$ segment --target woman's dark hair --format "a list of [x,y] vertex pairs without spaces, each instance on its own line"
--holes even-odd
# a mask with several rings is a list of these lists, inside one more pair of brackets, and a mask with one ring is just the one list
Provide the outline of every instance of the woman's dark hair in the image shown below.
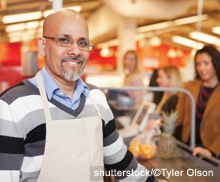
[[[149,86],[152,87],[157,87],[159,86],[157,82],[156,81],[156,80],[158,76],[158,69],[155,69],[151,78],[150,77],[150,81]],[[164,92],[154,92],[153,102],[157,105],[159,104],[163,96]]]
[[196,67],[196,59],[197,55],[202,53],[206,53],[212,58],[212,62],[214,69],[215,69],[218,80],[220,81],[220,54],[218,50],[214,47],[212,45],[208,45],[206,46],[205,46],[201,49],[196,52],[194,60],[196,75],[195,79],[196,78],[197,79],[201,79],[201,78],[198,73]]

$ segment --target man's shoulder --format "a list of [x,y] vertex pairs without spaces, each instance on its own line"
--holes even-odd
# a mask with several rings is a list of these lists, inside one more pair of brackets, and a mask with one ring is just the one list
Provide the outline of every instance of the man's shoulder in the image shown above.
[[31,88],[33,87],[34,89],[34,85],[32,85],[28,80],[24,80],[15,85],[7,89],[0,94],[0,99],[4,101],[9,104],[10,104],[17,99],[22,97],[31,95],[36,94],[37,94],[37,89],[35,90]]
[[93,90],[98,89],[99,91],[99,88],[98,87],[94,85],[89,83],[85,83],[88,87],[90,91]]
[[105,95],[103,91],[104,90],[102,90],[96,86],[92,84],[86,83],[86,84],[88,87],[90,91],[90,94],[94,95],[92,96],[105,97]]
[[106,100],[106,98],[105,94],[101,89],[96,86],[95,85],[86,83],[86,84],[89,88],[90,92],[90,94],[95,100],[101,104],[101,103],[104,104],[105,104]]
[[7,89],[0,94],[0,98],[2,98],[10,96],[11,95],[15,95],[13,94],[19,90],[25,86],[23,85],[25,85],[23,81],[22,81],[17,84]]

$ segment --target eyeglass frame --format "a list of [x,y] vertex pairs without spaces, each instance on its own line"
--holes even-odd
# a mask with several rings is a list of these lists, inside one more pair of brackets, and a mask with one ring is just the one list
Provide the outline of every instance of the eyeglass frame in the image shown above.
[[[73,39],[67,38],[65,39],[69,39],[71,44],[68,46],[61,45],[58,43],[58,39],[59,37],[56,38],[54,37],[44,36],[43,38],[55,39],[57,44],[57,45],[65,47],[71,47],[72,46],[74,42],[76,42],[79,49],[85,51],[91,51],[94,47],[93,44],[92,44],[88,42],[89,46],[90,48],[91,46],[91,50],[90,49],[88,50],[83,49],[79,47],[78,42],[74,41]],[[61,38],[66,38],[64,37],[60,37]]]

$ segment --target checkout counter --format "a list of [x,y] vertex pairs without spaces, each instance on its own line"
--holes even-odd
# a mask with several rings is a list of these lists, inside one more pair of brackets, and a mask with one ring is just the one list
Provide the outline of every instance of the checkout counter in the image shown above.
[[[172,159],[165,159],[159,158],[156,154],[156,156],[148,160],[138,159],[138,162],[149,170],[154,172],[155,176],[159,179],[164,179],[171,182],[182,181],[188,182],[191,181],[211,181],[215,182],[220,181],[220,160],[215,158],[202,155],[204,158],[200,160],[197,156],[193,156],[192,153],[193,148],[195,148],[195,105],[194,100],[191,94],[187,90],[179,88],[165,88],[151,87],[145,88],[137,87],[130,88],[132,87],[108,88],[102,88],[100,89],[126,90],[130,90],[134,89],[138,90],[157,91],[178,91],[186,93],[189,97],[191,101],[191,133],[190,146],[187,145],[179,141],[176,141],[176,151]],[[128,147],[132,138],[127,138],[123,140]],[[113,177],[110,181],[117,182],[117,180]]]
[[[174,155],[171,159],[163,159],[157,156],[157,155],[154,157],[150,159],[137,159],[140,164],[146,167],[149,171],[153,171],[153,172],[158,179],[163,179],[169,182],[195,182],[193,181],[200,182],[219,182],[220,180],[220,161],[214,158],[210,157],[209,160],[214,162],[219,165],[217,166],[216,166],[206,161],[206,158],[202,159],[200,159],[196,156],[192,155],[190,147],[179,141],[176,141],[176,151]],[[113,177],[105,179],[105,182],[119,182]],[[124,141],[127,146],[129,146],[129,142],[130,142],[132,138],[128,138],[124,140]]]
[[[179,141],[176,141],[176,151],[174,155],[171,159],[163,159],[157,156],[157,155],[154,157],[148,160],[138,159],[138,162],[149,170],[153,170],[154,174],[158,175],[157,178],[166,180],[169,182],[177,182],[175,181],[188,182],[195,181],[202,182],[209,181],[215,182],[219,182],[220,180],[220,161],[214,158],[209,158],[209,160],[219,164],[218,166],[216,166],[207,161],[206,162],[206,158],[202,159],[200,159],[196,156],[192,155],[190,147],[186,145]],[[128,139],[125,140],[126,145],[130,144],[129,143]]]

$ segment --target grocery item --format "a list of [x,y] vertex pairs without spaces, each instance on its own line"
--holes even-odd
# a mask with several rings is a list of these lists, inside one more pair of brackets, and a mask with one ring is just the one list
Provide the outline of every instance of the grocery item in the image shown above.
[[146,130],[139,134],[134,138],[132,140],[130,143],[130,145],[129,150],[133,153],[134,157],[141,159],[149,159],[155,156],[155,155],[157,151],[157,147],[155,143],[152,138],[153,138],[154,135],[157,135],[161,133],[158,127],[156,130],[155,128],[148,131],[146,131]]
[[177,118],[177,113],[172,111],[170,114],[166,113],[162,114],[164,115],[164,122],[162,126],[164,131],[164,132],[161,136],[158,143],[158,154],[161,158],[165,158],[167,159],[172,158],[172,157],[175,152],[176,144],[176,140],[174,136],[172,136],[175,130],[175,122]]

